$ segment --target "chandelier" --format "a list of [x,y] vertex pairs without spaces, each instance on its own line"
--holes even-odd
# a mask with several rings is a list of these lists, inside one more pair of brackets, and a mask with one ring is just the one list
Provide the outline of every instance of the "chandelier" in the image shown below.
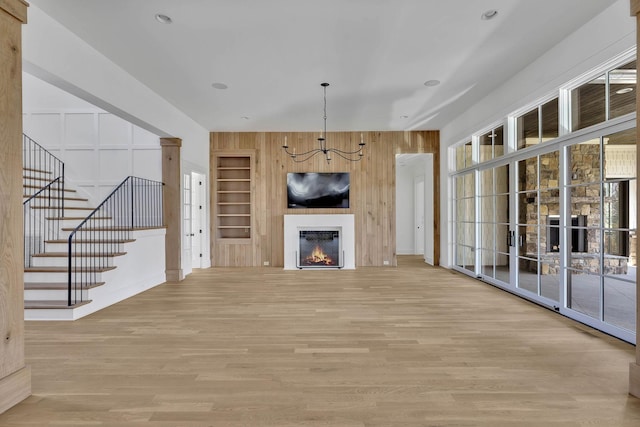
[[335,148],[328,148],[326,139],[325,137],[327,133],[326,128],[327,117],[326,108],[326,89],[329,85],[329,83],[321,83],[324,94],[324,124],[323,131],[317,140],[319,147],[302,153],[296,153],[295,147],[290,152],[287,142],[287,137],[284,138],[284,143],[282,147],[288,156],[295,162],[303,162],[308,160],[320,153],[323,153],[328,163],[330,163],[332,158],[332,153],[342,158],[352,162],[359,161],[363,158],[363,151],[365,144],[362,133],[360,136],[360,142],[358,145],[358,149],[354,151],[346,151]]

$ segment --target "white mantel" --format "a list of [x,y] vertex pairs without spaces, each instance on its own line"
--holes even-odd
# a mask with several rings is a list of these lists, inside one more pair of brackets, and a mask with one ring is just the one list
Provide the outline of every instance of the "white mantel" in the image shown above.
[[327,228],[340,229],[342,242],[342,247],[344,254],[343,265],[343,269],[355,269],[355,223],[353,214],[343,214],[329,215],[315,214],[305,215],[301,214],[299,215],[284,215],[284,269],[287,270],[297,269],[297,255],[300,229],[318,228],[327,227]]

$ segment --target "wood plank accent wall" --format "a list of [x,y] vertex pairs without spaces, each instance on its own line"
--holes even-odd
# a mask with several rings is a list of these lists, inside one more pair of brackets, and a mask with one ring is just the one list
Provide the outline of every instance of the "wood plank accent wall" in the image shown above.
[[[382,266],[386,260],[393,266],[397,265],[396,252],[395,179],[395,155],[407,153],[434,153],[433,183],[434,187],[434,261],[438,265],[440,252],[439,157],[439,131],[370,131],[362,132],[366,144],[364,160],[357,162],[350,162],[335,157],[329,165],[321,154],[304,163],[296,163],[286,155],[281,147],[286,135],[290,149],[295,147],[298,153],[317,147],[318,133],[300,132],[212,132],[210,136],[211,168],[216,164],[213,160],[214,153],[237,150],[255,150],[254,215],[252,244],[248,245],[226,243],[215,239],[215,230],[211,229],[211,261],[213,266],[259,266],[268,265],[280,267],[284,265],[283,227],[285,214],[354,214],[356,227],[356,266]],[[350,172],[350,209],[287,209],[286,176],[288,172]],[[360,140],[360,132],[328,132],[327,145],[345,150],[354,150]],[[216,214],[216,208],[211,205],[212,219]],[[211,169],[210,177],[215,176],[215,170]],[[209,188],[215,188],[212,181]]]
[[24,266],[22,196],[22,70],[21,25],[26,22],[27,3],[16,0],[0,0],[0,189],[0,271],[0,414],[27,397],[31,394],[31,377],[30,368],[25,366],[24,335],[24,287],[23,276]]

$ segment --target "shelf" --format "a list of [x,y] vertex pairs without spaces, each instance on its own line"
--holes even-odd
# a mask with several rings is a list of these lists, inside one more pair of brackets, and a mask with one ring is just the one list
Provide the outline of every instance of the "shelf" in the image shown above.
[[253,156],[230,151],[217,154],[215,161],[216,168],[215,175],[215,201],[216,235],[217,239],[224,240],[233,245],[233,239],[246,241],[252,237],[251,228],[253,212],[252,198],[253,164]]

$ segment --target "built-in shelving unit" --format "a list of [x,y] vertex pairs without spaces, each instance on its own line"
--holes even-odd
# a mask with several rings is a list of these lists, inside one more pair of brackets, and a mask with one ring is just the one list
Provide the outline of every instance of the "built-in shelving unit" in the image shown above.
[[240,239],[244,240],[251,239],[252,235],[252,156],[248,154],[230,153],[218,153],[215,157],[215,206],[216,239]]

